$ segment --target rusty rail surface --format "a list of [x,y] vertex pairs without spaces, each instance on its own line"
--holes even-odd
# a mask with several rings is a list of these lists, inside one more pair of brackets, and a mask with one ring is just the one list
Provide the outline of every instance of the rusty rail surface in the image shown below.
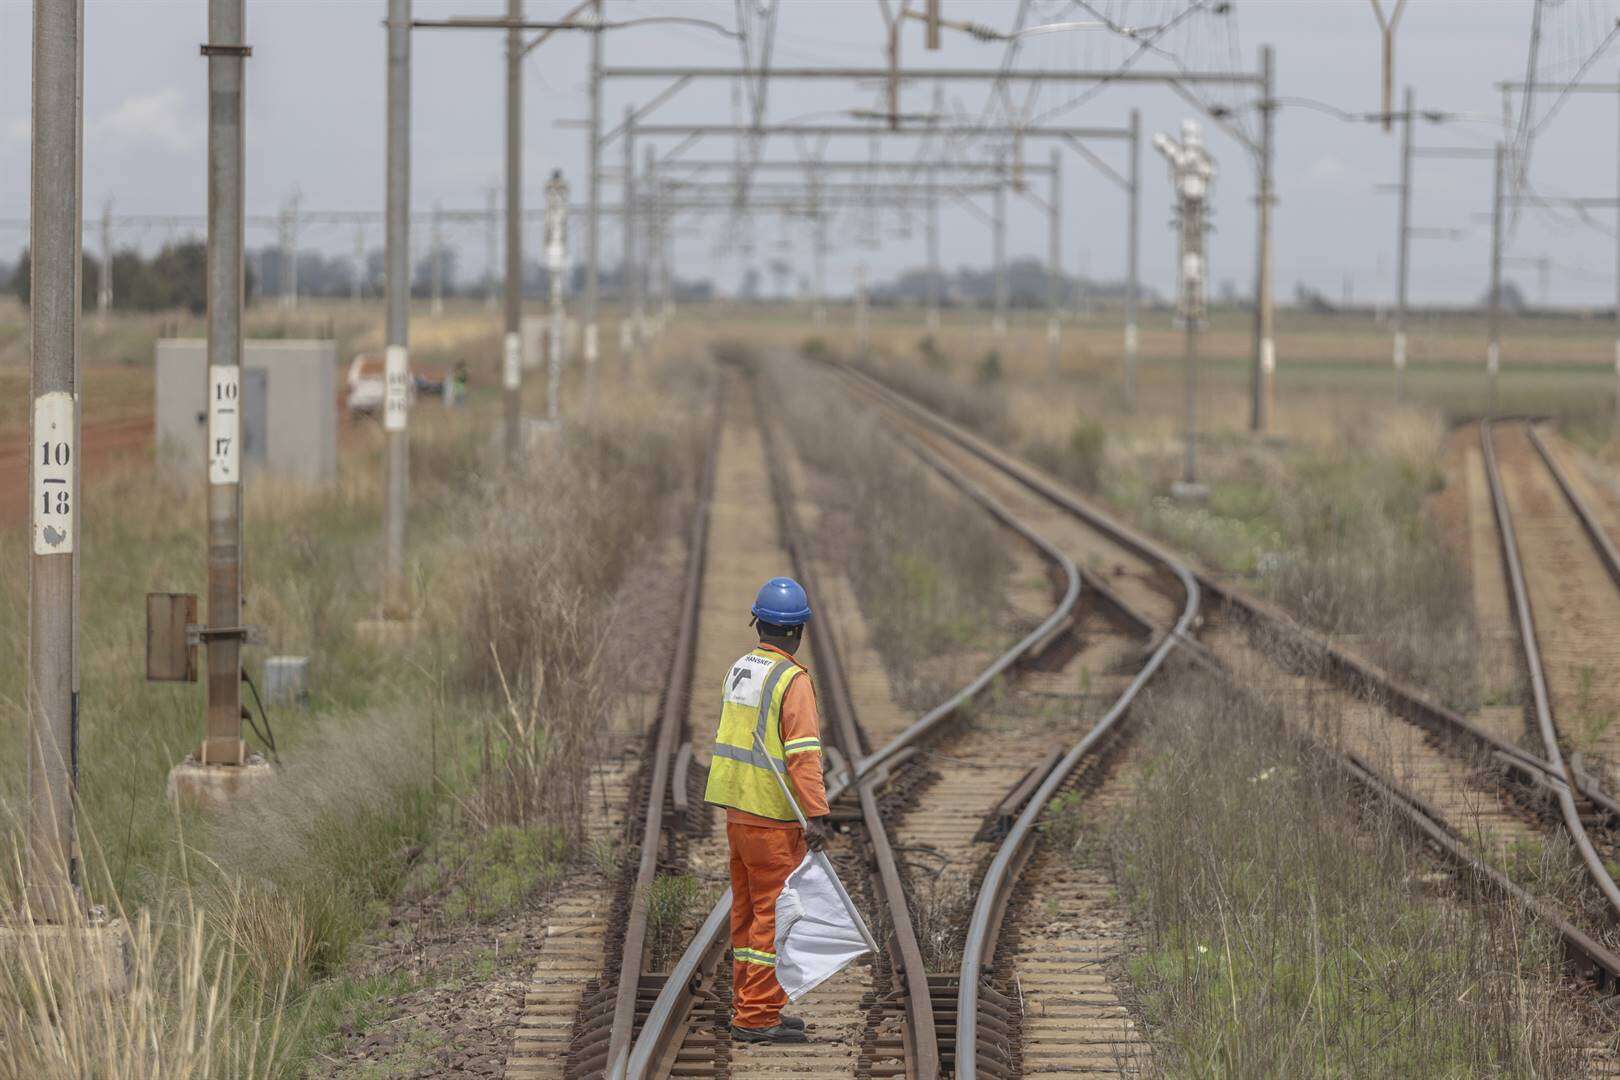
[[[1081,589],[1081,573],[1070,558],[1014,518],[986,495],[981,501],[989,512],[1032,544],[1050,562],[1061,570],[1065,581],[1064,594],[1042,623],[985,667],[967,685],[876,750],[865,754],[858,743],[846,745],[838,774],[828,784],[828,801],[835,800],[852,785],[881,780],[892,765],[963,708],[1020,660],[1039,651],[1073,614]],[[641,1079],[667,1070],[683,1036],[685,1016],[689,1013],[706,976],[724,953],[724,937],[730,906],[729,889],[711,911],[664,983],[622,1069],[616,1067],[609,1076]],[[930,1013],[928,1039],[936,1044],[926,979],[918,956],[919,983],[912,980],[908,964],[908,1007]],[[841,669],[835,657],[830,662],[818,651],[815,655],[825,685],[827,672],[835,670],[841,686]],[[934,1073],[925,1073],[914,1056],[911,1066],[911,1076],[939,1075],[936,1055]],[[790,537],[784,537],[797,562],[800,550]],[[844,699],[843,689],[825,696],[830,699]],[[811,635],[813,650],[825,635]],[[773,487],[783,490],[776,477],[773,464]],[[899,902],[910,923],[902,895]],[[910,1028],[919,1023],[914,1015]]]
[[[1564,758],[1544,672],[1534,617],[1511,512],[1496,461],[1491,419],[1480,422],[1481,447],[1496,521],[1500,535],[1503,562],[1513,600],[1523,655],[1531,683],[1537,726],[1548,762],[1567,782],[1556,790],[1565,827],[1581,856],[1593,884],[1601,891],[1611,907],[1611,916],[1620,915],[1620,891],[1589,836],[1574,797],[1580,785]],[[1543,449],[1543,459],[1563,487],[1565,481]]]
[[658,870],[658,858],[664,827],[664,805],[687,717],[695,656],[712,498],[724,417],[724,384],[722,380],[712,412],[713,422],[690,533],[677,637],[668,672],[652,751],[650,784],[643,817],[637,870],[629,900],[629,910],[620,957],[612,1021],[603,1064],[610,1070],[627,1058],[633,1035],[649,922],[648,898]]
[[[1259,600],[1209,578],[1014,457],[864,373],[840,366],[844,373],[966,450],[1145,558],[1169,569],[1177,565],[1191,573],[1203,593],[1215,598],[1221,608],[1282,635],[1321,661],[1347,691],[1377,703],[1448,741],[1491,753],[1497,761],[1530,775],[1568,801],[1572,795],[1568,767],[1534,756],[1493,736],[1421,693]],[[1515,904],[1555,932],[1561,940],[1568,963],[1604,993],[1613,994],[1620,985],[1620,956],[1571,923],[1564,915],[1479,858],[1432,807],[1398,787],[1353,754],[1328,749],[1329,758],[1370,795],[1392,809],[1414,835],[1431,844],[1443,858],[1485,888]],[[1184,652],[1205,668],[1230,679],[1223,666],[1196,641],[1184,640]],[[1595,804],[1612,812],[1615,802],[1586,778],[1576,778],[1592,786],[1590,796]],[[958,1033],[959,1077],[973,1075],[962,1069],[974,1060],[963,1053],[964,1040]],[[1140,624],[1149,621],[1116,596],[1110,600]],[[980,898],[997,918],[1006,905]],[[1038,812],[1044,793],[1038,793],[1025,812]],[[976,1013],[960,1008],[959,1023],[968,1022]],[[1613,570],[1620,584],[1619,565]]]

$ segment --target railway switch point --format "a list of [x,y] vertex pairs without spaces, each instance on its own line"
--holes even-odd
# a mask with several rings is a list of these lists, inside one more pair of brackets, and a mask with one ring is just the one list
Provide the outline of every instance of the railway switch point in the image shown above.
[[166,793],[169,800],[179,805],[220,811],[269,783],[274,775],[273,766],[260,754],[246,750],[241,756],[243,763],[239,765],[213,764],[200,761],[195,752],[172,768],[167,779]]
[[117,998],[128,994],[132,962],[128,925],[121,919],[108,918],[103,908],[92,907],[88,913],[68,923],[26,922],[22,920],[0,924],[0,968],[43,982],[48,978],[53,985],[72,986],[76,994]]

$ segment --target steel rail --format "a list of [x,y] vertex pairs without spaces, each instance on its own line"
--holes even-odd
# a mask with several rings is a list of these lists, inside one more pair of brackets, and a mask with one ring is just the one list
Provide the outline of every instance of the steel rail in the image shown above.
[[[890,940],[904,994],[907,1017],[905,1038],[909,1046],[908,1075],[918,1080],[938,1080],[941,1074],[939,1047],[926,969],[895,857],[878,805],[873,777],[869,774],[855,779],[865,836],[877,868],[878,887],[890,916]],[[781,538],[796,576],[812,592],[816,592],[805,535],[794,502],[794,495],[782,462],[779,427],[761,422],[766,461]],[[849,756],[861,752],[862,738],[836,642],[828,629],[810,633],[810,644],[817,663],[819,685],[826,690],[817,699],[838,729],[840,743]],[[757,416],[764,417],[766,408],[757,373],[749,376]]]
[[[1469,747],[1555,791],[1567,784],[1563,772],[1544,759],[1484,729],[1417,688],[1343,648],[1326,635],[1302,625],[1289,614],[1193,567],[1192,571],[1205,595],[1253,623],[1282,634],[1332,671],[1344,686],[1361,698],[1378,703],[1443,740]],[[841,366],[850,375],[897,395],[897,401],[919,418],[938,429],[967,450],[1064,506],[1065,498],[1082,519],[1117,538],[1136,554],[1150,562],[1174,561],[1160,546],[1104,513],[1078,501],[1033,468],[863,372]],[[1620,821],[1620,802],[1577,771],[1578,791]]]
[[1572,509],[1576,514],[1611,578],[1620,586],[1620,553],[1586,501],[1572,486],[1565,472],[1541,437],[1534,422],[1526,420],[1526,430],[1530,441],[1542,459]]
[[[1010,890],[1017,879],[1014,868],[1035,835],[1035,825],[1052,797],[1077,767],[1114,733],[1145,685],[1159,672],[1173,648],[1189,637],[1201,615],[1201,592],[1197,577],[1184,564],[1161,551],[1155,561],[1173,574],[1184,589],[1184,606],[1172,630],[1162,638],[1140,670],[1103,717],[1059,761],[1028,800],[996,852],[980,884],[965,938],[957,995],[956,1077],[960,1080],[977,1080],[978,1020],[981,976],[991,957]],[[1053,485],[1035,482],[1036,476],[1015,478],[1063,509],[1075,514],[1118,542],[1140,545],[1140,538],[1128,538],[1101,524],[1077,501]],[[883,400],[955,440],[955,424],[929,414],[863,373],[851,372],[860,382]],[[992,461],[993,465],[1005,468],[1005,463]]]
[[[1071,558],[1015,520],[1000,504],[981,492],[980,501],[993,515],[1031,541],[1046,557],[1062,568],[1066,581],[1064,594],[1047,619],[1000,655],[952,697],[932,709],[872,754],[854,759],[860,748],[850,748],[851,761],[840,778],[828,782],[828,802],[835,801],[853,784],[876,772],[959,712],[997,678],[1022,659],[1043,647],[1073,614],[1080,595],[1081,574]],[[728,922],[731,900],[729,887],[713,908],[666,979],[635,1042],[625,1068],[611,1073],[615,1080],[646,1078],[669,1051],[699,987],[701,976],[718,958],[723,934]]]
[[[1324,747],[1331,761],[1356,783],[1397,812],[1414,834],[1433,844],[1447,861],[1552,928],[1559,935],[1569,960],[1603,992],[1611,994],[1620,983],[1620,957],[1502,872],[1477,857],[1436,811],[1417,796],[1403,791],[1355,755]],[[1254,621],[1271,625],[1338,659],[1352,689],[1381,691],[1386,704],[1413,695],[1412,689],[1391,680],[1376,668],[1348,655],[1287,617],[1193,570],[1197,582],[1221,604]],[[1012,457],[860,372],[849,373],[891,395],[910,412],[975,455],[1041,494],[1063,493],[1057,505],[1081,509],[1084,505]],[[1187,640],[1183,653],[1229,682],[1232,674],[1198,642]],[[1422,698],[1410,703],[1448,723],[1455,721],[1472,734],[1486,735],[1447,711]],[[958,1077],[969,1076],[975,1062],[963,1052],[964,1038],[958,1033]],[[1124,615],[1141,625],[1149,622],[1117,597],[1114,601]],[[1051,792],[1039,790],[1025,809],[1038,808]],[[1083,520],[1108,519],[1090,510],[1079,514]],[[959,1005],[959,1024],[976,1015]],[[1116,536],[1130,538],[1130,529],[1121,527]],[[1567,799],[1567,783],[1555,787]],[[1548,764],[1532,756],[1531,761],[1545,769]]]
[[1480,422],[1481,447],[1497,525],[1501,536],[1502,555],[1515,607],[1523,655],[1530,676],[1538,729],[1547,759],[1565,779],[1567,785],[1556,790],[1565,826],[1577,848],[1593,882],[1608,900],[1612,915],[1620,915],[1620,891],[1588,835],[1572,793],[1578,787],[1576,778],[1563,757],[1541,659],[1534,618],[1513,523],[1495,456],[1491,420],[1487,418]]
[[621,1063],[629,1056],[648,932],[650,892],[657,874],[659,849],[664,825],[664,807],[679,737],[686,725],[696,651],[711,508],[724,415],[724,385],[722,381],[712,410],[713,422],[690,533],[679,629],[666,681],[653,751],[652,768],[641,838],[639,859],[620,956],[619,975],[605,1062]]

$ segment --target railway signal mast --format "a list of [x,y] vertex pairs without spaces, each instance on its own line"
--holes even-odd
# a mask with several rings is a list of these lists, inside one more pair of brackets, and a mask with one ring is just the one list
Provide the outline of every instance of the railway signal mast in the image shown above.
[[1169,161],[1175,195],[1176,224],[1178,235],[1178,276],[1177,317],[1185,331],[1186,421],[1184,471],[1182,480],[1172,487],[1173,494],[1182,498],[1203,498],[1208,490],[1198,483],[1196,471],[1197,338],[1206,316],[1207,262],[1205,239],[1208,228],[1208,204],[1215,171],[1213,161],[1203,145],[1197,122],[1187,119],[1183,123],[1180,143],[1163,133],[1155,136],[1154,145]]

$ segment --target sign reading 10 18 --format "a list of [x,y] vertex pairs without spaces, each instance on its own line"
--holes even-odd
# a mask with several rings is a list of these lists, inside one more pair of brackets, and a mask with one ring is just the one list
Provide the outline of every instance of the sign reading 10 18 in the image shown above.
[[33,550],[36,555],[70,554],[74,551],[76,502],[75,483],[75,395],[64,390],[42,394],[34,401],[33,512]]

